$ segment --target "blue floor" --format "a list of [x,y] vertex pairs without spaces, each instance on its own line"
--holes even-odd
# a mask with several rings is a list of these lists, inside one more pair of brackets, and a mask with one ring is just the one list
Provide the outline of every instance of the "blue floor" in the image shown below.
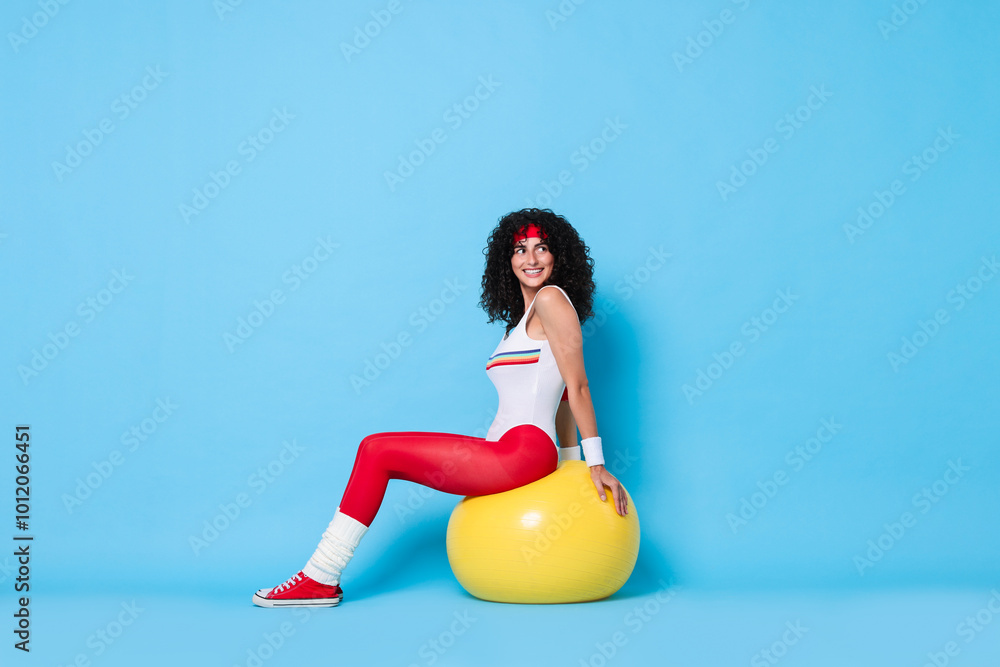
[[[32,653],[1,664],[96,665],[409,665],[708,665],[915,666],[997,667],[1000,663],[1000,620],[992,624],[991,590],[890,590],[874,592],[763,591],[710,591],[658,586],[632,586],[601,602],[570,605],[509,605],[484,602],[468,596],[453,579],[441,578],[392,589],[361,580],[344,584],[346,597],[341,607],[309,611],[260,609],[250,605],[251,590],[190,594],[179,593],[43,596],[33,598]],[[999,592],[992,605],[1000,610]],[[18,653],[5,646],[4,655]]]

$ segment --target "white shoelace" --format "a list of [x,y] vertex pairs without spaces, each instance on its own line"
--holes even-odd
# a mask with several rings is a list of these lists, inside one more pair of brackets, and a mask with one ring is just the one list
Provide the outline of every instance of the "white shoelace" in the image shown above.
[[275,592],[280,592],[284,589],[291,586],[301,579],[299,572],[290,578],[285,582],[275,588]]

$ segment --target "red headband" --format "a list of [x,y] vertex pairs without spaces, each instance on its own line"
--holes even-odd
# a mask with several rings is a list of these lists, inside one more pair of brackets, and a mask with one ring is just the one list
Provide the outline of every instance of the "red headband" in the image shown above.
[[515,232],[513,240],[513,245],[515,245],[519,242],[531,237],[543,239],[547,238],[547,234],[533,223],[530,223],[526,226],[522,226]]

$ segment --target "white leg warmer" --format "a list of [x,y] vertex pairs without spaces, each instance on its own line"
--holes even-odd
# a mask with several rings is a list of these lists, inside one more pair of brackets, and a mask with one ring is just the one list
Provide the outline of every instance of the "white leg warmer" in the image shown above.
[[355,519],[341,512],[338,505],[333,519],[324,533],[316,551],[302,570],[305,575],[318,582],[329,585],[338,585],[341,573],[353,556],[355,548],[369,528]]

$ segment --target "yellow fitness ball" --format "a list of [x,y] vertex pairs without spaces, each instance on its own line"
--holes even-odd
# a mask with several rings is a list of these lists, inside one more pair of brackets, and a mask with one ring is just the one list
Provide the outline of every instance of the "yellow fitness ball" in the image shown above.
[[562,603],[598,600],[617,592],[630,576],[637,559],[640,540],[639,520],[632,497],[628,495],[628,513],[623,517],[616,513],[611,492],[606,490],[606,501],[601,501],[585,461],[569,460],[560,463],[556,471],[537,481],[503,493],[465,497],[452,512],[447,529],[446,548],[452,571],[463,588],[475,597],[488,601],[518,603]]

